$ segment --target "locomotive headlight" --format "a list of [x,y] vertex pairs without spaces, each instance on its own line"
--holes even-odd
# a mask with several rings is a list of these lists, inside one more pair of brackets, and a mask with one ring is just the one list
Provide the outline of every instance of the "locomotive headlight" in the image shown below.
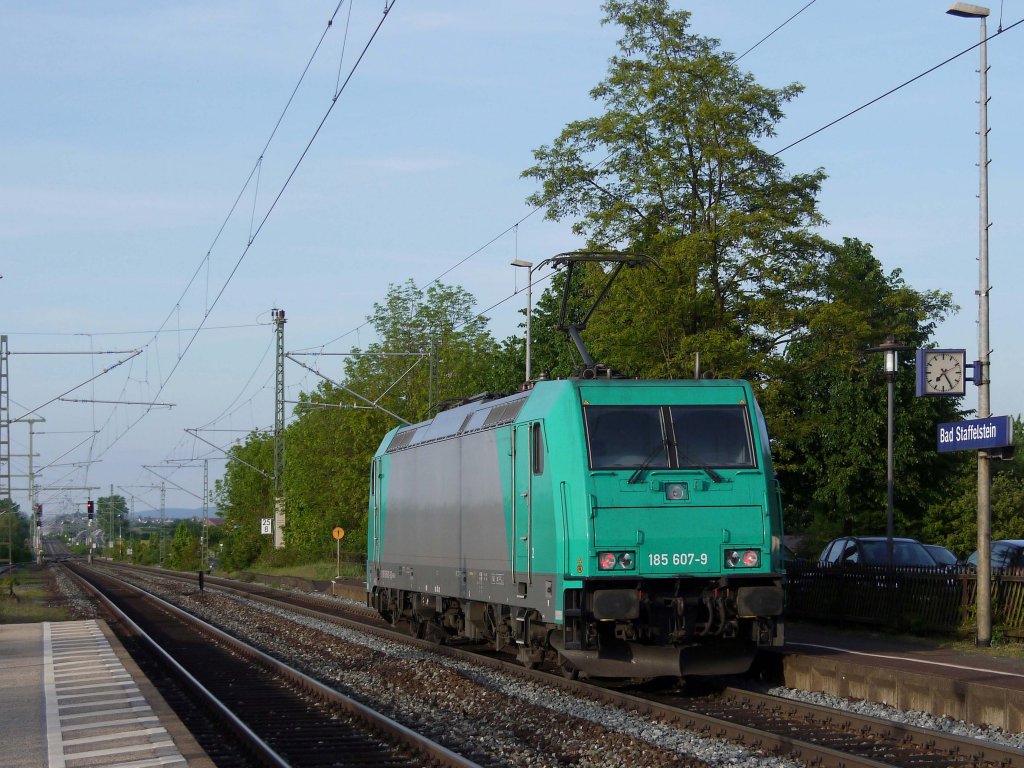
[[760,551],[755,549],[739,550],[733,550],[731,549],[724,552],[724,567],[728,569],[737,568],[752,568],[759,567],[761,560]]
[[667,483],[664,485],[665,497],[669,500],[689,500],[688,485],[685,483],[678,482],[680,483]]
[[633,552],[627,551],[603,551],[597,553],[598,563],[598,569],[601,571],[624,570],[635,570],[635,557]]

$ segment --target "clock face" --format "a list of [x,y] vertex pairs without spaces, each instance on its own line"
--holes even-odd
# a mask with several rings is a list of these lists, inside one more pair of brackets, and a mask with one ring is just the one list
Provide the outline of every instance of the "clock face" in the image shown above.
[[947,351],[938,350],[925,352],[924,363],[925,367],[924,378],[926,393],[933,394],[953,395],[964,394],[965,389],[964,368],[964,353],[959,351]]

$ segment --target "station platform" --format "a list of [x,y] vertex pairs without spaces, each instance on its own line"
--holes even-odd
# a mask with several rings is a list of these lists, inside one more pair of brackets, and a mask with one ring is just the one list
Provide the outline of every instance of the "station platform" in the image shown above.
[[903,709],[922,711],[980,725],[994,726],[1010,732],[1024,732],[1024,656],[1003,656],[986,649],[950,649],[926,640],[870,632],[791,622],[786,624],[786,644],[779,655],[782,679],[787,687],[824,692],[843,697],[884,703]]
[[0,707],[5,715],[0,720],[0,768],[85,768],[96,766],[115,768],[148,768],[152,766],[212,768],[213,764],[104,623],[97,620],[0,625]]

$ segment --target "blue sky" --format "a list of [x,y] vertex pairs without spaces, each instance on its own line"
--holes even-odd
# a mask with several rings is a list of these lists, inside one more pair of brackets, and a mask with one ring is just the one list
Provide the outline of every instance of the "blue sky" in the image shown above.
[[[128,356],[27,353],[145,351],[66,396],[71,399],[174,403],[173,408],[56,401],[38,412],[35,467],[50,465],[40,476],[43,486],[89,486],[137,496],[136,511],[159,507],[158,477],[141,467],[196,456],[209,458],[211,482],[223,472],[220,454],[183,431],[192,427],[218,446],[273,422],[272,306],[287,310],[286,349],[343,352],[372,340],[362,322],[390,283],[412,278],[423,285],[479,250],[443,278],[474,293],[499,339],[516,332],[517,311],[524,303],[523,276],[507,264],[515,258],[537,261],[580,245],[567,226],[532,216],[499,238],[525,215],[533,183],[519,178],[535,147],[550,142],[567,122],[596,113],[588,92],[603,76],[617,36],[595,3],[397,1],[264,225],[258,228],[332,102],[332,97],[380,20],[383,0],[359,0],[341,9],[267,150],[263,148],[337,4],[333,2],[7,2],[0,39],[3,169],[0,173],[0,331],[9,337],[11,416],[17,418]],[[913,288],[951,291],[962,310],[940,328],[935,341],[977,357],[978,149],[978,53],[974,51],[781,155],[791,173],[823,167],[829,175],[820,202],[829,238],[856,237],[870,243],[887,269],[900,269]],[[740,61],[763,85],[778,87],[796,80],[806,87],[764,147],[774,152],[977,42],[979,22],[947,16],[947,2],[856,3],[819,0]],[[1019,150],[1024,24],[989,43],[993,413],[1024,413],[1016,289],[1022,285],[1020,195],[1024,158]],[[720,39],[724,49],[741,54],[807,3],[704,0],[673,5],[691,10],[693,31]],[[200,506],[202,468],[166,469],[168,506]],[[1024,17],[1024,2],[1010,0],[992,8],[989,34]],[[84,491],[42,491],[48,517],[85,498]],[[316,386],[316,377],[288,362],[288,398]],[[28,454],[28,429],[17,423],[11,432],[14,454]],[[323,374],[339,376],[341,358],[323,359]],[[25,473],[28,459],[16,456],[12,472]]]

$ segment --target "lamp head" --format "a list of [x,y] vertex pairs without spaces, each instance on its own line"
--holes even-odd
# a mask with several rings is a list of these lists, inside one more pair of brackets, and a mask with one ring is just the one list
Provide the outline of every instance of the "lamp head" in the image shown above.
[[884,353],[884,369],[886,374],[891,375],[895,375],[898,367],[898,356],[897,349],[893,348],[894,349],[886,349]]
[[951,15],[967,18],[983,18],[988,16],[990,12],[988,8],[968,3],[960,2],[955,2],[946,12]]

